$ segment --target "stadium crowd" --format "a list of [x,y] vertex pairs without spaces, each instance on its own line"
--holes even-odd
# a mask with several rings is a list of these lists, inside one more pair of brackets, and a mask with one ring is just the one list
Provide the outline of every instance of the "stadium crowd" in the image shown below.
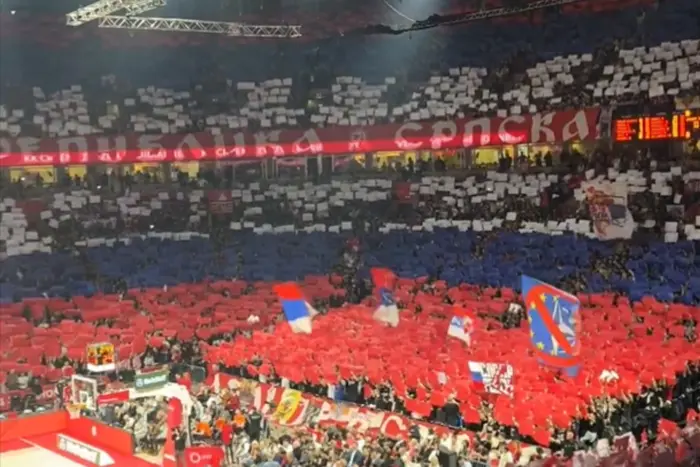
[[[266,467],[555,466],[697,466],[700,461],[699,259],[696,253],[700,230],[696,136],[689,155],[670,145],[537,148],[537,155],[503,153],[484,165],[477,149],[371,164],[371,157],[333,156],[330,170],[307,173],[306,164],[281,167],[275,179],[261,163],[200,167],[199,172],[102,168],[71,176],[68,171],[29,171],[1,179],[0,296],[3,338],[0,342],[0,418],[67,407],[132,433],[138,455],[160,457],[172,446],[181,464],[192,447],[215,447],[226,466]],[[0,139],[29,136],[66,137],[98,134],[256,131],[262,129],[374,125],[443,119],[516,115],[563,109],[615,105],[617,113],[666,111],[696,96],[700,75],[700,44],[687,17],[697,4],[680,0],[655,4],[649,17],[614,11],[561,22],[586,25],[561,32],[549,55],[521,49],[505,63],[439,65],[430,76],[383,76],[379,81],[331,72],[317,59],[309,75],[249,81],[213,78],[189,88],[126,85],[114,74],[53,92],[46,85],[4,94],[0,112]],[[582,374],[576,378],[539,366],[529,347],[530,306],[521,296],[520,276],[531,274],[579,298],[584,322]],[[170,402],[162,395],[97,404],[76,387],[72,375],[93,377],[98,393],[108,395],[135,386],[145,369],[167,369],[169,385],[184,387],[191,401],[181,423],[170,427]],[[310,335],[292,333],[273,285],[292,280],[302,288],[314,330]],[[369,271],[382,266],[395,272],[393,291],[402,321],[395,329],[377,324],[371,312],[381,304]],[[498,392],[476,390],[466,364],[491,360],[509,364],[514,374]],[[111,342],[119,359],[116,371],[97,376],[88,367],[84,348],[96,342]],[[611,217],[635,231],[602,242],[593,205],[608,203]],[[469,346],[445,337],[454,311],[468,308],[473,324]],[[627,36],[610,38],[598,30],[590,47],[578,46],[595,22],[618,25]],[[400,417],[407,430],[361,429],[373,417]],[[590,187],[599,182],[620,185],[626,190],[622,204]],[[571,55],[558,50],[571,37]]]
[[[88,73],[76,73],[76,67],[59,70],[63,73],[49,84],[26,86],[22,78],[13,76],[14,66],[2,83],[7,86],[0,106],[0,136],[45,136],[49,137],[136,133],[172,134],[205,130],[217,133],[259,129],[373,125],[435,119],[456,119],[481,115],[527,114],[562,109],[614,104],[627,110],[666,111],[673,108],[675,100],[695,97],[694,91],[700,81],[700,57],[698,54],[697,5],[691,0],[650,4],[644,0],[631,0],[629,8],[595,8],[580,14],[563,14],[549,22],[545,36],[540,25],[544,18],[531,18],[530,22],[519,24],[517,36],[487,25],[478,28],[461,28],[448,41],[421,41],[421,54],[436,58],[428,64],[403,60],[402,67],[395,66],[396,57],[380,56],[380,47],[356,38],[325,44],[311,61],[303,57],[305,47],[292,47],[276,55],[275,64],[263,78],[252,70],[260,70],[259,65],[226,70],[228,62],[221,60],[219,66],[193,67],[188,86],[141,84],[132,71],[125,75],[113,72],[112,67],[100,66],[101,57],[90,55],[92,65]],[[344,60],[354,48],[367,52],[363,61]],[[475,43],[477,40],[485,46],[466,51],[452,43]],[[179,56],[174,67],[191,66],[190,61]],[[549,33],[562,42],[554,44],[548,39]],[[111,68],[110,73],[100,76],[101,68]],[[8,23],[7,41],[14,35]],[[411,44],[404,35],[397,40]],[[242,63],[226,53],[231,62]]]
[[[298,428],[259,429],[266,434],[257,441],[257,422],[249,422],[261,412],[249,405],[240,406],[239,393],[215,395],[202,388],[198,396],[202,409],[191,418],[190,434],[195,442],[223,443],[231,448],[228,458],[247,465],[274,462],[284,465],[324,465],[304,462],[326,462],[330,458],[358,465],[433,464],[442,456],[455,456],[461,460],[519,462],[523,465],[550,451],[569,459],[576,451],[598,449],[596,456],[604,457],[607,453],[598,443],[631,432],[641,446],[650,441],[672,439],[676,432],[666,424],[671,421],[691,426],[699,408],[699,374],[696,362],[690,362],[671,384],[662,380],[653,381],[639,392],[593,398],[585,416],[574,417],[573,423],[553,428],[545,443],[520,434],[517,428],[499,423],[491,400],[479,406],[479,422],[465,421],[457,399],[435,407],[421,416],[424,420],[480,433],[466,446],[448,450],[449,440],[439,440],[437,435],[412,441],[376,440],[329,427],[312,427],[311,434]],[[195,346],[188,338],[168,337],[156,330],[141,356],[139,366],[170,364],[175,381],[184,363],[211,370],[205,348],[248,336],[262,318],[261,329],[276,324],[278,311],[268,313],[251,309],[239,330],[199,334]],[[372,285],[355,278],[364,260],[356,248],[337,242],[331,264],[335,269],[323,294],[313,297],[313,306],[323,314],[343,313],[336,308],[348,302],[367,302]],[[374,385],[366,378],[348,375],[334,385],[333,400],[411,415],[405,402],[416,396],[416,388],[402,389],[399,393],[390,381]],[[642,248],[655,234],[651,231],[629,241],[619,242],[604,256],[558,284],[576,292],[590,290],[587,280],[593,270],[609,275],[634,274],[627,266],[635,248]],[[105,420],[132,430],[140,450],[153,451],[164,443],[162,426],[154,421],[153,406],[129,403],[112,413],[100,414]],[[299,390],[319,398],[329,397],[328,383],[289,379],[275,375],[274,363],[257,359],[242,365],[219,365],[218,371]],[[346,205],[339,212],[353,209],[360,212],[364,225],[353,233],[365,249],[374,251],[385,238],[374,230],[392,219],[392,203]],[[4,380],[4,389],[11,391],[29,391],[34,397],[15,397],[10,406],[17,412],[35,406],[47,374],[33,368],[18,372],[10,370]],[[518,297],[510,296],[491,314],[483,316],[485,325],[494,328],[518,328],[524,320]],[[25,320],[38,327],[50,327],[72,317],[62,311],[73,307],[57,306],[53,299],[37,315],[32,304],[21,310]],[[402,305],[421,313],[411,303],[417,295],[436,297],[448,305],[451,300],[441,280],[446,277],[437,268],[431,277],[411,290],[412,297],[401,299]],[[440,197],[417,196],[415,214],[425,216],[413,222],[432,217],[455,218],[465,214],[444,204]],[[538,203],[511,203],[508,208],[494,203],[493,218],[512,209],[535,220],[552,220],[561,212]],[[130,289],[130,277],[121,275],[108,282],[95,278],[100,288],[121,293],[120,301],[148,301],[138,290]],[[82,225],[78,222],[52,235],[59,245],[70,245],[77,238],[94,238],[101,231],[72,231]],[[653,203],[663,203],[662,199],[643,196],[632,200],[635,219],[641,224],[652,210]],[[205,294],[223,297],[254,293],[254,285],[247,286],[212,286],[204,289]],[[486,255],[497,238],[490,234],[477,234],[472,250],[466,251],[463,260],[476,255]],[[165,287],[155,301],[187,304],[175,289]],[[696,343],[696,318],[681,320],[683,338]],[[156,230],[176,225],[184,212],[176,206],[164,217],[167,223],[155,225]],[[532,449],[526,457],[511,447],[513,442],[545,445],[547,451]],[[236,271],[244,275],[255,259],[243,256],[236,259]],[[115,214],[92,205],[90,214],[92,221]],[[101,267],[84,250],[82,268],[97,270]],[[226,257],[231,244],[222,233],[218,248]],[[119,222],[109,230],[117,237],[129,222]],[[685,457],[689,445],[667,441]],[[25,272],[32,281],[30,270],[6,279],[11,282],[23,282]],[[150,186],[142,182],[131,184],[131,191],[147,190]],[[62,368],[69,360],[60,358],[52,362],[53,367]],[[119,374],[127,383],[134,373],[126,370]],[[152,255],[147,245],[137,246],[141,254]],[[113,316],[100,323],[109,326],[117,325]],[[273,222],[278,211],[260,221]],[[658,167],[674,161],[652,161]],[[579,211],[576,206],[568,206],[565,213]],[[211,222],[202,226],[213,235]],[[83,372],[85,368],[77,362],[76,371]],[[542,241],[550,243],[553,237],[545,236]],[[69,235],[64,243],[59,240],[65,233]],[[140,224],[146,233],[153,228]],[[448,171],[436,174],[448,178]],[[403,172],[401,178],[414,176]]]

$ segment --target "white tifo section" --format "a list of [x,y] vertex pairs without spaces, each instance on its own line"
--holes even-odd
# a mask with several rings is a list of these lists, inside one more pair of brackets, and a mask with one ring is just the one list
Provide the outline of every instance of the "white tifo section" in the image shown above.
[[[329,184],[314,185],[309,182],[302,187],[279,184],[263,186],[255,181],[244,188],[229,191],[233,203],[245,207],[241,220],[229,224],[231,231],[249,231],[260,235],[302,232],[347,232],[353,230],[352,222],[331,216],[331,211],[345,206],[347,202],[371,204],[390,200],[393,195],[393,181],[388,179],[365,179],[357,181],[334,180]],[[462,180],[451,176],[426,176],[410,184],[410,193],[420,205],[437,196],[448,206],[462,212],[469,205],[493,203],[500,207],[505,199],[524,198],[539,206],[541,193],[551,186],[560,183],[557,174],[524,174],[488,171],[485,180],[470,176]],[[95,223],[91,209],[102,202],[101,194],[86,190],[74,190],[69,193],[55,193],[49,209],[40,214],[43,221],[42,236],[36,231],[28,230],[28,220],[13,198],[0,199],[0,242],[5,241],[5,253],[0,248],[0,258],[40,252],[51,253],[54,240],[50,233],[61,228],[61,224],[71,220],[82,223],[86,228]],[[156,232],[117,238],[91,238],[75,241],[75,247],[82,248],[109,246],[122,243],[128,245],[136,238],[187,241],[197,238],[209,238],[209,234],[195,231],[208,223],[208,197],[203,189],[186,192],[158,192],[157,199],[143,198],[137,190],[116,199],[118,208],[124,218],[139,218],[151,216],[153,212],[163,210],[164,200],[178,201],[183,212],[189,208],[189,232]],[[673,179],[681,176],[692,192],[700,192],[700,171],[686,171],[680,166],[674,166],[665,171],[653,171],[650,178],[638,170],[621,171],[615,168],[609,168],[606,174],[598,174],[592,169],[585,172],[586,186],[597,188],[625,200],[630,194],[648,193],[683,211],[682,196],[673,192]],[[568,232],[591,238],[599,238],[599,233],[589,219],[570,218],[559,221],[533,222],[521,220],[517,211],[510,211],[502,218],[459,220],[427,218],[419,226],[400,223],[386,223],[379,230],[385,234],[394,230],[432,231],[436,228],[456,228],[461,231],[488,232],[503,229],[505,221],[522,233],[539,233],[551,235],[561,235]],[[700,216],[688,222],[666,222],[663,226],[665,242],[674,243],[681,239],[700,240]],[[270,216],[269,205],[285,198],[297,211],[302,224],[274,225],[265,222]],[[636,225],[630,215],[626,235],[615,238],[628,238],[634,230],[656,228],[655,221],[650,219]],[[105,226],[116,225],[117,216],[106,214],[97,220]],[[577,201],[585,205],[587,198],[583,189],[576,189],[574,194]]]
[[40,466],[63,467],[83,467],[82,465],[45,449],[36,447],[0,453],[0,466],[5,467],[21,467]]
[[[361,127],[384,123],[461,118],[473,113],[493,113],[501,117],[534,113],[543,109],[563,106],[563,95],[583,92],[594,104],[632,99],[639,96],[650,97],[668,96],[683,104],[687,91],[697,88],[700,78],[696,65],[700,64],[700,39],[691,39],[678,42],[664,42],[655,46],[619,50],[617,56],[606,58],[601,78],[596,82],[585,83],[583,90],[576,79],[594,60],[593,54],[571,54],[540,62],[526,71],[527,78],[516,86],[500,89],[491,89],[488,69],[471,67],[453,68],[415,86],[397,103],[388,97],[396,93],[397,79],[392,75],[368,84],[362,77],[338,76],[313,111],[296,105],[293,78],[281,77],[260,82],[228,82],[229,89],[238,94],[235,107],[218,114],[208,113],[204,121],[204,129],[214,135],[245,130],[257,126],[264,128],[296,127],[307,117],[315,126],[346,126]],[[34,109],[13,108],[6,104],[0,105],[0,128],[14,137],[39,131],[51,137],[66,137],[102,134],[116,128],[125,116],[130,122],[130,132],[157,134],[183,134],[193,125],[192,103],[199,109],[202,105],[191,92],[152,86],[139,88],[125,99],[96,102],[78,83],[54,93],[33,87]],[[111,26],[129,25],[130,18],[118,17],[108,22]],[[115,84],[116,76],[102,76],[103,85]],[[124,4],[115,0],[106,0],[110,4]],[[162,25],[159,20],[148,24]],[[268,29],[291,28],[295,26],[278,27]],[[240,25],[241,30],[246,31],[246,25]],[[200,21],[194,27],[203,27]]]

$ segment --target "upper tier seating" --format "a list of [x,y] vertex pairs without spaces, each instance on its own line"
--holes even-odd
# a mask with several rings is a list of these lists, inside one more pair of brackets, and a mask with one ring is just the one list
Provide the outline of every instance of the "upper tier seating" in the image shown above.
[[[62,52],[52,51],[52,61],[45,58],[42,50],[26,46],[25,28],[6,23],[4,40],[10,48],[16,39],[26,53],[20,61],[3,57],[2,83],[6,86],[0,97],[0,136],[59,136],[107,133],[176,133],[206,129],[213,132],[306,126],[369,125],[394,121],[458,118],[477,114],[502,115],[524,114],[559,108],[630,103],[657,106],[665,111],[674,98],[695,94],[700,82],[699,32],[694,17],[700,13],[697,1],[680,0],[649,7],[573,15],[565,13],[552,20],[537,15],[528,23],[478,23],[450,29],[442,41],[431,36],[435,31],[413,33],[415,40],[405,37],[347,37],[309,49],[302,44],[279,44],[276,49],[254,43],[220,58],[225,47],[207,51],[201,59],[190,61],[186,57],[199,51],[185,45],[172,57],[156,48],[128,49],[129,55],[121,58],[118,48],[109,54],[90,52],[93,43],[87,44],[83,61],[66,66],[60,59]],[[145,77],[139,56],[147,51],[159,56],[158,72]],[[182,71],[186,63],[198,63],[197,75]],[[91,69],[80,72],[81,62],[91,62]],[[34,77],[52,77],[49,85]],[[33,68],[48,65],[52,73]],[[114,64],[130,65],[127,73]],[[171,76],[188,77],[176,82]],[[111,60],[101,64],[107,54]]]
[[261,83],[228,81],[215,88],[205,89],[201,84],[188,91],[149,86],[126,94],[115,91],[115,76],[104,77],[98,88],[76,84],[67,89],[48,95],[40,87],[34,87],[31,101],[12,100],[0,106],[0,136],[62,136],[128,132],[165,134],[204,130],[217,134],[223,131],[256,130],[263,128],[348,125],[363,126],[381,123],[458,118],[475,115],[516,115],[564,108],[606,105],[617,102],[666,103],[677,97],[694,96],[700,83],[700,39],[664,44],[648,49],[641,47],[616,51],[595,62],[592,54],[560,56],[534,65],[515,76],[501,69],[489,71],[483,68],[451,68],[447,74],[432,76],[426,84],[398,84],[396,77],[387,77],[382,84],[368,84],[359,77],[341,76],[326,90],[314,90],[313,96],[304,95],[309,83],[296,84],[293,78],[271,79]]

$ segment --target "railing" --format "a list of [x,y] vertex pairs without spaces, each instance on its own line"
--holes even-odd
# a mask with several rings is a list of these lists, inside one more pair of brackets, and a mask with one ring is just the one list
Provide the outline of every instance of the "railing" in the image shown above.
[[[444,176],[463,177],[484,175],[489,170],[494,170],[493,167],[452,168],[444,171],[433,171],[417,172],[410,174],[395,171],[365,170],[342,172],[335,172],[329,176],[321,176],[318,180],[311,177],[264,179],[257,180],[263,187],[271,185],[284,186],[294,186],[313,181],[317,183],[328,183],[332,181],[356,181],[377,178],[390,179],[395,181],[431,176]],[[102,186],[97,181],[89,180],[79,186],[75,185],[49,184],[40,186],[32,185],[21,186],[18,182],[0,188],[0,197],[8,197],[16,199],[30,199],[43,198],[54,194],[75,190],[88,189],[104,196],[117,196],[122,193],[124,189],[118,191],[109,186]],[[192,184],[181,184],[176,181],[155,183],[136,182],[128,188],[131,192],[135,191],[145,194],[151,194],[175,189],[185,192],[200,189]],[[567,173],[567,168],[563,166],[547,167],[540,167],[532,166],[525,169],[514,168],[509,172],[526,174],[553,173]],[[209,185],[205,188],[219,188],[233,189],[245,187],[246,183],[234,181],[229,184]]]

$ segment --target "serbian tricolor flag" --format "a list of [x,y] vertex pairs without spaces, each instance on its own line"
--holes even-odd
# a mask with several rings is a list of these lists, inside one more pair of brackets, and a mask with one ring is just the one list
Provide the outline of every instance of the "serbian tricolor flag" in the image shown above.
[[468,345],[471,345],[471,334],[473,331],[474,325],[474,321],[473,319],[467,310],[461,307],[455,306],[453,309],[453,316],[450,322],[447,333],[448,336],[456,338],[464,342]]
[[523,275],[521,279],[522,295],[527,311],[532,347],[536,356],[542,364],[565,370],[569,376],[576,376],[579,369],[579,357],[581,352],[579,302],[578,298],[551,285],[530,277]]
[[307,303],[298,285],[294,283],[285,283],[274,286],[273,290],[277,295],[281,302],[284,314],[293,332],[309,334],[312,332],[312,321],[311,323],[312,313],[317,314],[316,310]]
[[385,323],[393,327],[397,327],[399,323],[399,311],[393,296],[392,290],[396,279],[395,274],[388,269],[382,268],[372,268],[370,272],[375,289],[379,297],[380,303],[373,316],[377,320]]

